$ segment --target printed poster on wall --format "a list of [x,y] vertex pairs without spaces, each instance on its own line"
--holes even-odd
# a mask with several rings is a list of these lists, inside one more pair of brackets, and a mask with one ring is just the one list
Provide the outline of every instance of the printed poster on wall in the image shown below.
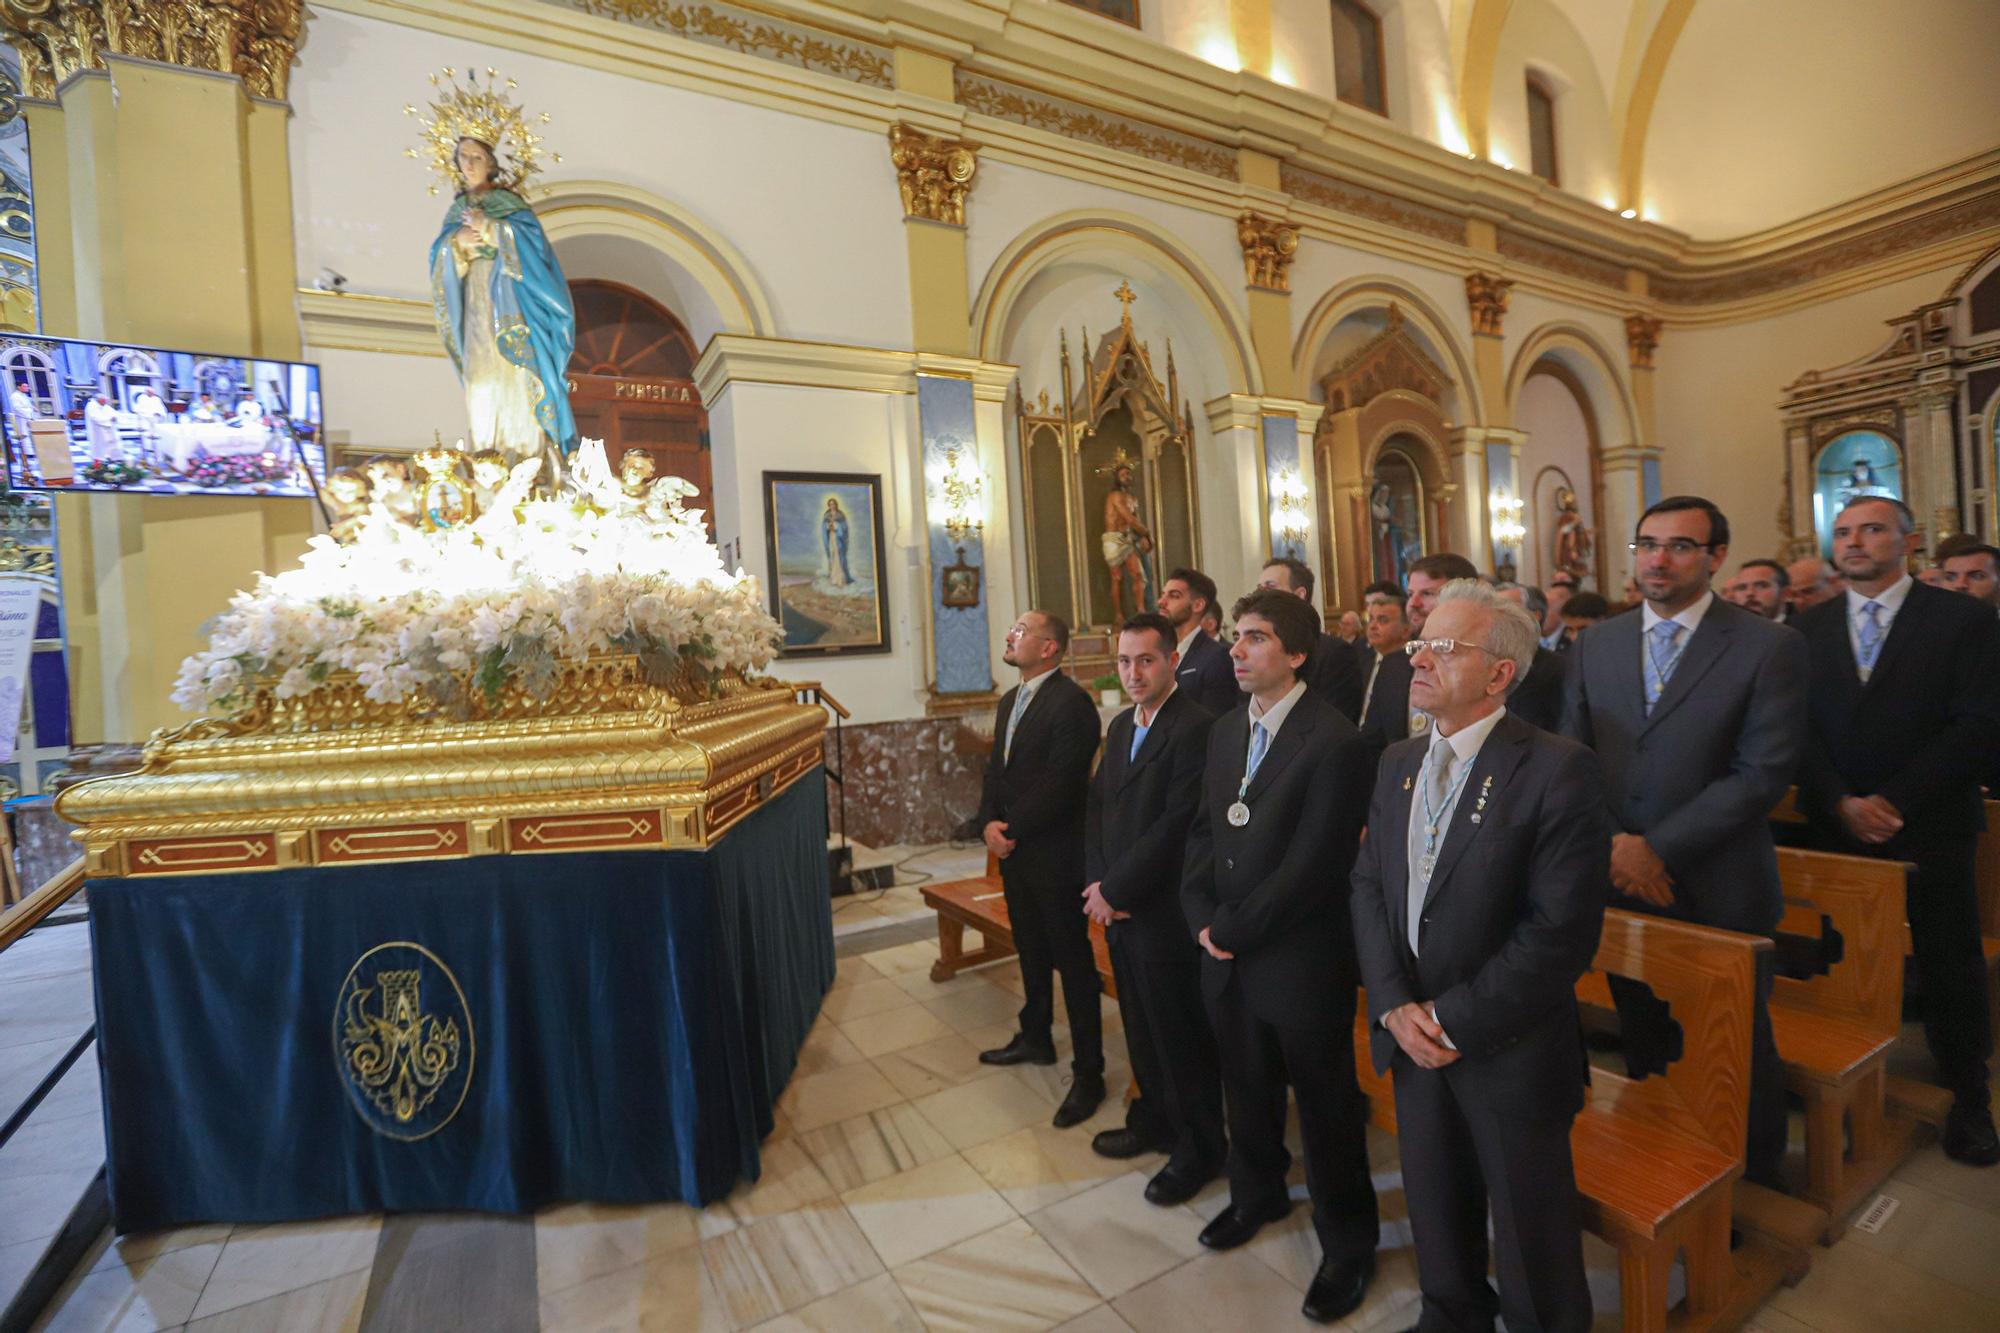
[[22,714],[25,686],[33,650],[41,597],[44,585],[43,580],[23,575],[0,575],[0,762],[10,761],[14,756]]

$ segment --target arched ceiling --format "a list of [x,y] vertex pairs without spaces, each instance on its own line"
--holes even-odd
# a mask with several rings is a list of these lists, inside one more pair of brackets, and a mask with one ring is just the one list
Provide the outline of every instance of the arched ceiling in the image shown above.
[[2000,146],[2000,24],[1989,0],[1771,0],[1436,0],[1445,7],[1460,118],[1473,153],[1496,156],[1494,133],[1509,117],[1517,90],[1495,71],[1516,69],[1523,48],[1531,61],[1564,24],[1563,49],[1546,53],[1557,65],[1585,60],[1591,68],[1568,72],[1594,96],[1569,100],[1563,117],[1602,117],[1610,161],[1564,182],[1570,188],[1605,179],[1613,184],[1597,201],[1631,208],[1700,239],[1732,239],[1778,226]]

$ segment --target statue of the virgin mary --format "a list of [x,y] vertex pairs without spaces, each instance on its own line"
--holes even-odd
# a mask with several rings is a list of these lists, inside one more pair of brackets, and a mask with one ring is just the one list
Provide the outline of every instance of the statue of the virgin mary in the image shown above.
[[527,181],[538,169],[540,137],[531,132],[518,105],[505,95],[491,69],[483,86],[476,72],[460,87],[453,69],[431,78],[442,94],[422,120],[424,145],[435,170],[456,192],[430,250],[431,289],[439,333],[460,374],[470,418],[472,450],[499,450],[512,463],[553,454],[551,482],[561,474],[561,461],[577,448],[578,434],[569,403],[566,371],[575,340],[574,312],[567,282],[547,237],[524,196]]

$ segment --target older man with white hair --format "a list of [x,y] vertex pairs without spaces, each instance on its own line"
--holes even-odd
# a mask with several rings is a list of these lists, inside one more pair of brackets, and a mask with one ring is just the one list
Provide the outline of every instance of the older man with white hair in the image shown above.
[[[1580,1333],[1593,1322],[1569,1132],[1584,1099],[1584,1059],[1573,987],[1593,958],[1603,921],[1612,831],[1599,764],[1589,750],[1514,717],[1507,702],[1537,652],[1539,629],[1528,611],[1475,580],[1446,583],[1411,649],[1410,701],[1433,719],[1428,732],[1390,747],[1381,761],[1351,899],[1358,957],[1367,992],[1374,1063],[1394,1076],[1402,1171],[1423,1299],[1419,1329],[1491,1329],[1497,1314],[1508,1328]],[[1489,1208],[1499,1293],[1487,1283]]]

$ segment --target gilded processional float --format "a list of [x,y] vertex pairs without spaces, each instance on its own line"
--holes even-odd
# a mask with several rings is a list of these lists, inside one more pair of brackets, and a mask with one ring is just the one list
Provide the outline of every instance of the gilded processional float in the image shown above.
[[453,193],[428,259],[440,334],[461,376],[472,426],[470,447],[378,460],[328,479],[334,531],[314,539],[301,564],[240,592],[181,671],[176,699],[199,719],[152,738],[140,770],[74,785],[58,803],[87,852],[106,1078],[108,1176],[118,1230],[409,1208],[523,1211],[565,1200],[707,1202],[758,1171],[758,1146],[833,971],[818,707],[759,675],[781,637],[755,578],[726,570],[679,478],[654,476],[649,455],[629,450],[614,473],[599,442],[578,439],[565,381],[575,325],[564,275],[528,200],[542,140],[497,75],[435,75],[418,150]]

